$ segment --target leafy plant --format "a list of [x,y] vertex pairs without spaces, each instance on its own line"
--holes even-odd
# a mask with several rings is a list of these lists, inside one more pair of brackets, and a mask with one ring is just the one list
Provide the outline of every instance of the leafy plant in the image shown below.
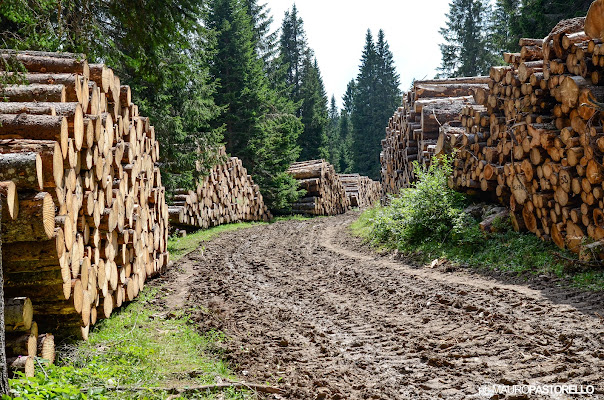
[[401,190],[400,196],[391,198],[391,206],[381,209],[376,216],[372,236],[374,241],[384,243],[389,241],[411,243],[417,243],[432,239],[443,240],[450,236],[454,238],[463,238],[467,227],[472,222],[471,218],[463,212],[464,198],[462,194],[456,192],[448,187],[447,180],[451,173],[451,157],[434,158],[429,168],[421,168],[417,162],[414,163],[414,171],[418,180],[414,187]]

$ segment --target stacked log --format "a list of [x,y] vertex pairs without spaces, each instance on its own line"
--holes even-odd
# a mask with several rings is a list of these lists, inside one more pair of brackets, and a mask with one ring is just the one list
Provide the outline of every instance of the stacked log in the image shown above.
[[372,206],[380,199],[381,187],[380,182],[375,181],[365,176],[361,176],[358,174],[339,174],[339,177],[343,185],[351,207],[367,208]]
[[265,205],[261,194],[258,185],[254,184],[252,177],[248,174],[240,159],[232,157],[225,163],[214,166],[208,175],[198,185],[195,191],[189,191],[181,189],[176,191],[170,206],[169,211],[171,225],[178,227],[184,227],[207,228],[223,224],[244,221],[267,221],[273,218]]
[[435,154],[441,126],[461,127],[459,115],[463,107],[474,104],[473,93],[479,89],[488,89],[488,77],[471,77],[441,80],[415,81],[410,91],[403,96],[403,102],[390,120],[386,129],[386,137],[382,142],[382,151],[380,156],[383,194],[397,194],[401,188],[409,187],[414,181],[413,162],[417,161],[422,166],[428,166]]
[[475,105],[465,106],[460,116],[462,130],[442,127],[439,139],[440,150],[445,153],[457,149],[450,185],[458,189],[491,193],[511,210],[512,222],[517,229],[525,228],[544,240],[551,240],[561,248],[566,248],[587,258],[603,256],[602,243],[604,236],[604,168],[602,164],[604,152],[604,85],[604,45],[599,38],[591,38],[581,30],[582,18],[561,22],[546,39],[520,39],[520,53],[503,54],[509,65],[491,67],[488,89],[477,89],[474,94]]
[[54,336],[51,334],[38,334],[38,324],[33,320],[34,313],[31,299],[24,297],[17,298],[7,298],[5,302],[5,339],[7,360],[7,364],[12,371],[23,371],[27,377],[34,376],[35,368],[34,357],[40,357],[47,364],[53,364],[55,360],[55,351]]
[[288,170],[289,174],[298,181],[300,188],[305,190],[305,196],[292,205],[292,212],[301,214],[318,215],[335,215],[345,213],[350,207],[350,202],[340,178],[332,165],[322,159],[293,163]]
[[120,79],[104,64],[89,65],[83,55],[63,53],[0,50],[1,59],[20,61],[26,72],[20,77],[24,84],[2,86],[0,92],[4,101],[0,103],[0,180],[11,180],[16,184],[18,203],[3,213],[2,235],[5,245],[2,249],[5,297],[30,297],[40,330],[63,336],[77,332],[86,339],[91,325],[101,318],[110,316],[113,309],[134,298],[143,287],[146,278],[161,271],[167,264],[168,212],[158,166],[159,146],[149,119],[140,115],[137,106],[131,102],[130,88],[120,84]]

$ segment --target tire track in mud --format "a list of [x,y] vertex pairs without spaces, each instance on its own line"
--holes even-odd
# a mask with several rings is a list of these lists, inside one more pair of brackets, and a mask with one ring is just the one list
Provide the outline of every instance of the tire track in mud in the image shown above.
[[269,381],[286,388],[286,399],[455,399],[476,398],[480,387],[489,384],[567,383],[595,385],[601,399],[604,388],[604,323],[592,313],[597,310],[603,315],[601,298],[553,289],[534,289],[472,274],[468,272],[413,267],[392,259],[374,254],[346,232],[357,213],[342,216],[301,221],[287,221],[224,234],[179,262],[182,274],[171,273],[171,279],[192,275],[178,284],[188,285],[184,306],[198,305],[205,309],[196,316],[202,330],[219,329],[228,336],[227,354],[242,378],[257,382]]

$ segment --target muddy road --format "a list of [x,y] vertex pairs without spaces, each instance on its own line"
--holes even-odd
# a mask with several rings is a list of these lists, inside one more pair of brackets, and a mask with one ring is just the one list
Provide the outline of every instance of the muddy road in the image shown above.
[[[227,355],[240,378],[252,382],[269,382],[283,388],[286,393],[269,398],[306,399],[355,399],[578,398],[604,398],[604,318],[604,299],[600,296],[556,288],[555,283],[513,284],[500,277],[487,277],[445,265],[432,268],[411,266],[391,256],[377,255],[348,233],[348,226],[358,214],[351,213],[343,216],[302,221],[287,221],[224,234],[181,260],[168,277],[178,288],[170,306],[195,305],[205,308],[196,315],[201,330],[219,329],[228,336]],[[497,397],[479,395],[480,388],[494,384],[506,385],[541,384],[563,384],[594,385],[595,394],[566,396],[504,395]]]

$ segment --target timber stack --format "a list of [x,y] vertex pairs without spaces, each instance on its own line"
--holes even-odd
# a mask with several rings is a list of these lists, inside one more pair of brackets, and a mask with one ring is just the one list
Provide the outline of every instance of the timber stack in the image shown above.
[[21,83],[2,85],[0,91],[0,180],[13,182],[17,190],[0,182],[0,189],[5,193],[2,224],[4,287],[6,297],[30,297],[39,329],[61,337],[75,333],[86,339],[91,325],[101,318],[109,317],[113,309],[137,296],[147,277],[161,272],[167,265],[168,212],[158,166],[159,146],[149,119],[139,114],[138,107],[131,102],[131,92],[110,69],[101,64],[89,65],[83,55],[77,54],[0,50],[4,67],[18,61],[25,73],[0,72],[4,81],[10,79]]
[[34,376],[35,368],[34,357],[39,357],[44,364],[53,364],[55,360],[55,349],[54,336],[51,334],[39,334],[37,324],[33,319],[34,312],[31,300],[25,297],[5,299],[5,344],[7,360],[7,365],[11,371],[22,371],[26,376],[30,377]]
[[351,207],[367,208],[372,206],[380,199],[381,187],[380,182],[375,181],[365,176],[361,176],[358,174],[339,174],[339,177],[343,185]]
[[600,21],[602,13],[592,15],[594,6],[604,10],[603,2],[599,0],[593,4],[587,17],[561,21],[546,39],[520,39],[520,53],[505,53],[504,58],[508,65],[491,67],[488,89],[480,88],[474,92],[475,104],[463,107],[460,117],[463,130],[442,127],[436,151],[447,153],[457,148],[454,164],[455,169],[449,183],[457,189],[491,193],[510,209],[513,223],[516,229],[527,229],[544,240],[551,240],[561,248],[566,248],[586,258],[603,258],[602,243],[604,239],[604,113],[604,44],[600,35],[604,30],[604,20]]
[[222,224],[243,221],[269,221],[272,217],[264,202],[258,186],[254,183],[252,178],[247,172],[240,159],[232,156],[226,163],[215,165],[208,175],[198,185],[195,191],[181,189],[176,191],[169,208],[170,221],[172,226],[187,228],[207,228]]
[[318,215],[336,215],[344,213],[350,208],[350,202],[340,178],[332,165],[323,160],[311,160],[309,161],[297,162],[291,165],[287,172],[298,181],[300,188],[305,190],[305,196],[292,205],[292,212],[301,214]]
[[461,127],[460,113],[464,107],[475,104],[473,97],[474,91],[478,89],[488,89],[489,77],[471,77],[437,80],[415,81],[410,91],[404,94],[402,104],[391,118],[386,129],[386,137],[382,142],[382,151],[380,156],[383,196],[398,193],[401,188],[409,187],[414,181],[413,162],[417,161],[422,166],[428,166],[435,152],[441,126],[447,126],[453,129]]

